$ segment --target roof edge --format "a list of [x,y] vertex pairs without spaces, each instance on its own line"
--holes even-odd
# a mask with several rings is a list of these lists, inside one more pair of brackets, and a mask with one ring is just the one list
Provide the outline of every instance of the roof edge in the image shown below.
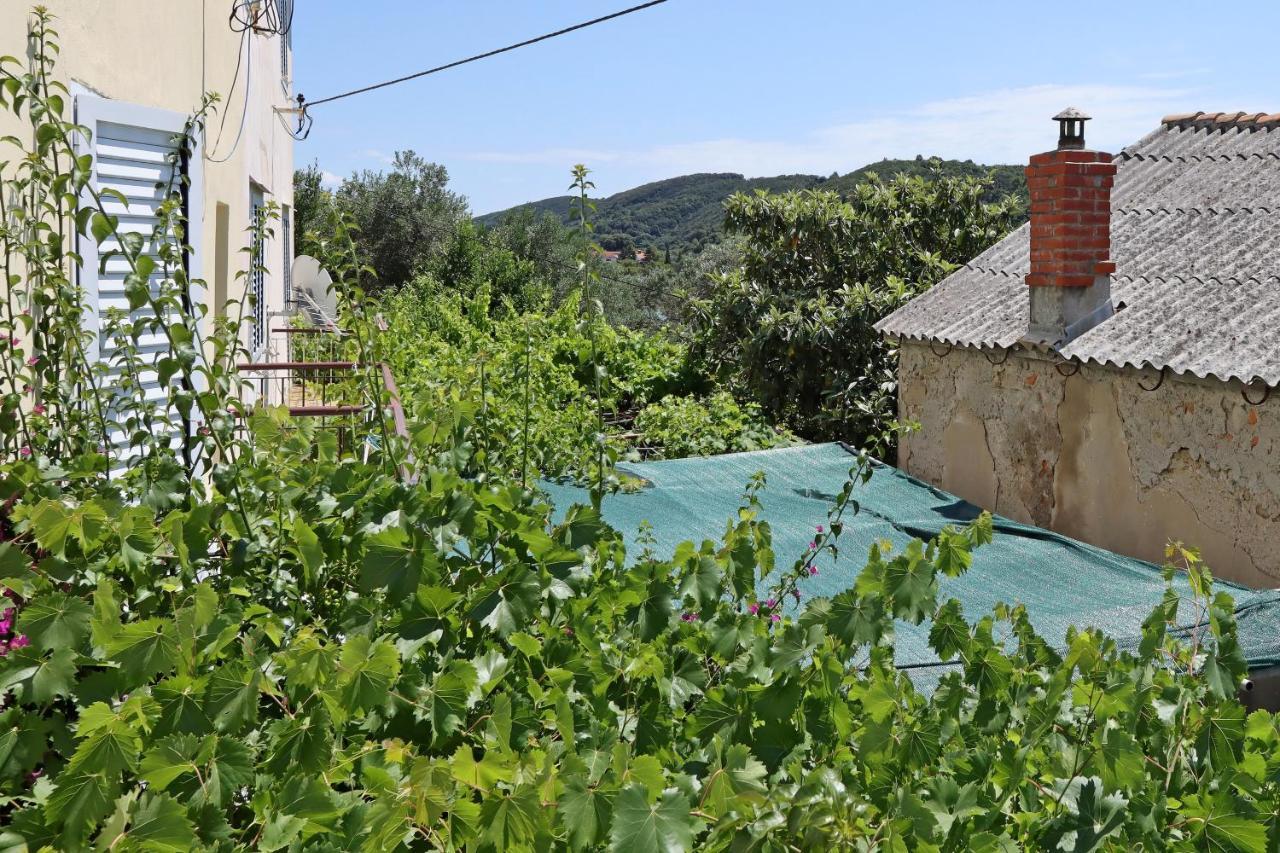
[[1273,127],[1280,127],[1280,113],[1212,112],[1198,111],[1194,112],[1165,115],[1160,122],[1166,128],[1204,128],[1215,127],[1224,129],[1228,127],[1243,128],[1257,127],[1269,130]]

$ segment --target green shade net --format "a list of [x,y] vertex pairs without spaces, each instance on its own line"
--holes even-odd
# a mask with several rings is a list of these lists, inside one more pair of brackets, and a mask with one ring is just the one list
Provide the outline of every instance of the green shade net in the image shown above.
[[[841,444],[820,444],[720,456],[620,465],[619,469],[646,482],[641,491],[608,495],[602,504],[605,521],[626,536],[632,558],[642,550],[637,538],[643,521],[651,525],[648,547],[665,559],[685,540],[719,542],[753,474],[763,471],[767,484],[760,494],[764,518],[771,524],[777,567],[789,570],[813,538],[816,525],[828,523],[828,514],[857,459]],[[1052,645],[1062,648],[1068,627],[1099,627],[1125,647],[1136,647],[1142,623],[1162,597],[1166,585],[1158,566],[1109,552],[1051,532],[996,516],[994,541],[975,550],[971,569],[959,578],[940,577],[940,600],[958,598],[970,622],[990,612],[998,602],[1024,604],[1037,631]],[[877,464],[869,481],[854,488],[860,511],[845,515],[838,560],[824,554],[817,562],[820,574],[803,580],[800,587],[803,598],[835,595],[851,586],[873,544],[887,539],[898,553],[914,538],[931,539],[946,525],[960,526],[977,517],[981,510],[968,502],[923,483],[889,466]],[[1280,663],[1280,590],[1257,591],[1220,581],[1215,585],[1235,598],[1241,646],[1252,669]],[[949,668],[928,645],[929,622],[916,626],[900,622],[895,627],[896,662],[924,687]],[[572,503],[590,503],[587,490],[560,484],[542,483],[561,515]],[[1193,626],[1198,616],[1187,603],[1180,609],[1179,624]],[[763,594],[776,578],[769,577],[759,587]],[[1189,595],[1184,576],[1174,581]]]

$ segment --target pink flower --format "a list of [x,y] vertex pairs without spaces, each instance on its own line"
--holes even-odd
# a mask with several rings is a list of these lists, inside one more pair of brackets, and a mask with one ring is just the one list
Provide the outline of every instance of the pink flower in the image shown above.
[[682,614],[681,619],[684,622],[688,623],[697,621],[698,618],[696,614],[690,612],[686,612]]
[[33,412],[37,415],[44,415],[47,410],[44,404],[36,404],[33,408]]
[[814,550],[818,547],[816,541],[811,541],[809,544],[809,550]]
[[40,357],[35,355],[29,357],[26,361],[28,366],[36,366],[40,361]]
[[810,564],[808,567],[808,571],[810,576],[814,576],[818,574],[818,568],[814,565]]
[[820,524],[816,526],[816,532],[820,534],[824,532],[824,526]]
[[759,605],[753,602],[748,605],[748,612],[752,615],[757,615],[759,611]]
[[774,613],[771,618],[773,623],[778,623],[782,620],[780,614]]
[[32,456],[32,449],[28,446],[24,445],[19,452],[20,456],[24,457],[24,458]]
[[777,605],[776,599],[770,598],[766,601],[766,607],[770,609],[774,609]]
[[10,648],[22,648],[29,645],[29,640],[26,635],[19,635],[10,641]]

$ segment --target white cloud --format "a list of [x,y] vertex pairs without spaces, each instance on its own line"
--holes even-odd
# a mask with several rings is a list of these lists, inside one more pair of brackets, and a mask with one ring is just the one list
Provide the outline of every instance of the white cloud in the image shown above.
[[529,151],[493,151],[469,153],[464,158],[484,162],[562,166],[569,161],[608,165],[600,173],[619,188],[655,178],[697,172],[737,172],[752,176],[799,173],[827,174],[833,171],[846,172],[876,160],[922,154],[992,163],[1024,163],[1030,154],[1053,147],[1057,131],[1049,118],[1067,105],[1080,107],[1094,118],[1087,131],[1090,147],[1116,151],[1155,128],[1163,114],[1195,108],[1196,89],[1163,87],[1048,84],[1008,89],[936,101],[784,138],[727,138],[663,144],[630,151],[578,151],[560,148]]
[[389,165],[393,163],[394,159],[393,155],[387,153],[381,150],[369,148],[370,149],[363,149],[356,153],[361,157],[367,159],[371,159]]
[[321,184],[324,188],[332,190],[337,188],[342,182],[343,178],[336,174],[323,169],[321,172]]

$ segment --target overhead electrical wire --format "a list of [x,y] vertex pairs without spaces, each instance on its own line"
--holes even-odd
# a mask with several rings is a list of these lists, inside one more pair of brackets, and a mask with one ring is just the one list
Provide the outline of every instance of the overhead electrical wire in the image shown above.
[[667,0],[650,0],[650,1],[600,17],[509,45],[432,68],[383,82],[359,88],[317,100],[306,102],[305,109],[383,88],[436,73],[524,47],[640,11],[667,2]]

